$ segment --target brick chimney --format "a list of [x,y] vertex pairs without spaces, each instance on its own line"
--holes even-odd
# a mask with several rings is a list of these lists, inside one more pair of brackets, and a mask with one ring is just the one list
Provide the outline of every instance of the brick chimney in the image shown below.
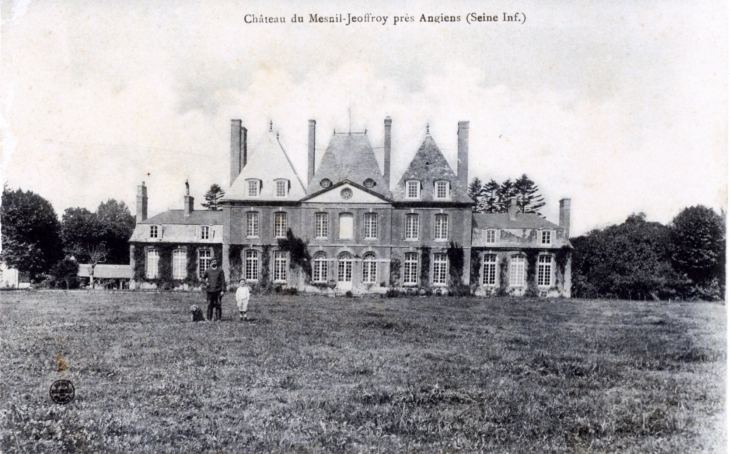
[[458,155],[457,174],[457,178],[465,190],[468,186],[468,160],[469,138],[469,121],[460,121],[458,124]]
[[315,170],[315,155],[316,133],[316,122],[314,119],[310,119],[309,122],[308,145],[308,154],[307,185],[311,182],[313,178]]
[[184,213],[184,217],[188,218],[194,209],[194,198],[189,195],[189,184],[187,179],[185,184],[186,188],[186,193],[184,197],[184,208],[183,206]]
[[516,220],[516,215],[518,211],[518,208],[517,197],[511,197],[510,199],[510,203],[508,209],[508,213],[510,221],[511,220]]
[[242,126],[242,121],[234,118],[231,122],[231,148],[230,185],[232,185],[246,164],[247,158],[247,129]]
[[570,238],[570,220],[571,202],[571,198],[564,198],[560,200],[559,225],[564,229],[565,233],[565,238],[568,239]]
[[148,205],[147,189],[143,180],[142,184],[137,187],[136,217],[136,222],[138,223],[147,220],[147,203]]
[[384,179],[387,186],[386,190],[390,191],[390,178],[391,156],[391,129],[392,121],[389,116],[384,119],[384,150],[383,173]]

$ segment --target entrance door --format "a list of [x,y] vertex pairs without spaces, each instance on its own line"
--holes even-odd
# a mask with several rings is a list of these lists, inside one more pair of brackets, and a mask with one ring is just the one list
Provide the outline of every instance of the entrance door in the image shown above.
[[342,252],[338,257],[337,288],[342,291],[347,291],[352,289],[352,276],[353,260],[352,255],[348,252]]

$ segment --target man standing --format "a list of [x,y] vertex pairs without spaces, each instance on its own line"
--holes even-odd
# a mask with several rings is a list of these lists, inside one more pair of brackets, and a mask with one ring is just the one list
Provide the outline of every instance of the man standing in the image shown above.
[[211,266],[205,272],[203,278],[207,285],[207,299],[208,303],[207,314],[207,318],[210,322],[213,318],[215,308],[215,319],[220,322],[222,314],[221,300],[225,285],[225,276],[223,270],[217,268],[217,262],[215,259],[211,261]]

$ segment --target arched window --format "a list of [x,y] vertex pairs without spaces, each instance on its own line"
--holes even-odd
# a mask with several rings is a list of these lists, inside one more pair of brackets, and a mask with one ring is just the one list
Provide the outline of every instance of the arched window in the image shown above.
[[448,261],[447,254],[443,253],[434,253],[433,276],[433,285],[447,285],[448,268]]
[[338,257],[338,282],[352,282],[352,255],[348,252],[342,252]]
[[315,254],[313,258],[313,271],[312,278],[313,282],[318,283],[327,283],[328,270],[327,259],[326,253],[320,251]]
[[187,251],[184,249],[177,249],[173,251],[172,260],[172,275],[173,279],[180,280],[185,279],[187,274],[186,270],[187,262]]
[[537,285],[540,287],[550,287],[552,283],[552,255],[540,255],[538,258],[537,281]]
[[258,280],[259,270],[259,253],[255,250],[250,249],[245,251],[244,256],[244,278],[247,280]]
[[363,275],[362,279],[363,283],[375,283],[377,278],[377,265],[375,253],[369,252],[363,255]]
[[153,248],[149,248],[147,252],[146,275],[147,279],[154,279],[158,277],[159,251]]
[[487,286],[495,286],[497,282],[496,278],[497,274],[497,258],[496,254],[486,254],[484,257],[483,266],[482,281],[482,285]]
[[510,286],[515,287],[519,287],[524,286],[525,280],[525,257],[518,255],[513,255],[510,259],[509,276]]

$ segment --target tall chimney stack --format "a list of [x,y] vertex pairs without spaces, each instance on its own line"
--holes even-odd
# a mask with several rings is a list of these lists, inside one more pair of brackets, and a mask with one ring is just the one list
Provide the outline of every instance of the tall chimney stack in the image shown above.
[[517,197],[511,197],[510,199],[510,203],[508,209],[508,213],[509,219],[513,221],[516,220],[516,215],[518,212],[518,208]]
[[246,164],[247,158],[247,129],[242,126],[242,121],[234,118],[231,122],[231,154],[230,173],[231,171],[230,185],[232,185]]
[[307,182],[308,185],[311,182],[313,178],[315,170],[315,154],[316,132],[316,121],[310,118],[309,123],[308,146],[308,161]]
[[136,217],[136,222],[138,223],[147,220],[147,206],[148,202],[147,193],[147,189],[143,180],[142,184],[137,187]]
[[383,174],[386,185],[387,185],[386,190],[390,191],[390,178],[391,156],[391,129],[392,121],[389,116],[384,119],[384,157]]
[[185,183],[186,189],[186,193],[184,197],[184,208],[183,206],[184,216],[186,218],[190,216],[194,208],[194,199],[189,193],[189,184],[187,179]]
[[469,121],[460,121],[458,124],[458,153],[457,174],[457,178],[465,190],[468,186],[468,159],[469,137]]
[[564,229],[565,233],[565,238],[568,239],[570,238],[570,220],[571,202],[571,198],[564,198],[560,200],[559,226]]

